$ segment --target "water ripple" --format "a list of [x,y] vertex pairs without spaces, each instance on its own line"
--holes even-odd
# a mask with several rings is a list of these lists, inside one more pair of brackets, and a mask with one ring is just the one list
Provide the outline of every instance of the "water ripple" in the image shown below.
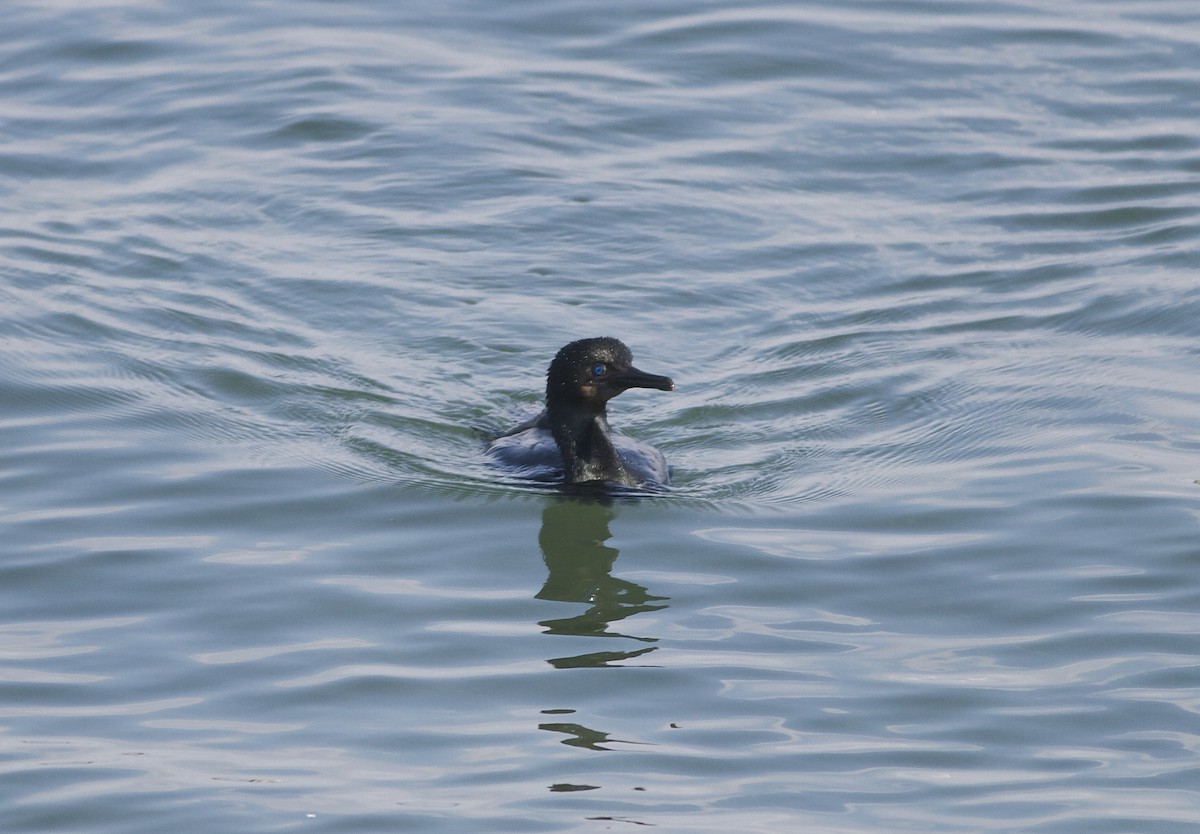
[[[216,4],[203,13],[167,3],[10,4],[0,45],[0,90],[6,104],[0,183],[8,211],[0,222],[0,518],[5,530],[0,637],[6,824],[14,830],[137,831],[189,818],[201,800],[213,829],[255,831],[300,825],[360,830],[531,831],[624,823],[691,831],[1172,831],[1195,821],[1197,392],[1196,176],[1195,13],[1178,3],[826,4],[409,4]],[[547,360],[569,339],[612,333],[679,384],[670,397],[624,396],[611,405],[614,425],[663,449],[674,467],[672,492],[591,505],[492,470],[481,453],[487,436],[539,402]]]

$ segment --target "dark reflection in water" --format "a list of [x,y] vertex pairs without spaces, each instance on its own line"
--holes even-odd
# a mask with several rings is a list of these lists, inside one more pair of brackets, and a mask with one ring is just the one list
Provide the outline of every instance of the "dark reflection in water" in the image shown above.
[[599,786],[585,785],[579,785],[568,783],[558,783],[550,786],[551,792],[573,792],[599,789]]
[[[546,722],[538,725],[539,730],[558,733],[568,736],[560,742],[568,746],[598,751],[610,751],[615,748],[605,745],[620,744],[646,744],[642,742],[614,738],[608,733],[594,730],[576,722]],[[542,710],[545,715],[560,715],[573,714],[575,710]],[[550,790],[556,790],[553,785]]]
[[[610,501],[595,499],[566,499],[549,503],[544,510],[539,543],[549,574],[536,598],[588,604],[588,608],[577,616],[540,621],[549,634],[576,636],[622,637],[649,643],[656,639],[611,631],[611,624],[641,612],[661,610],[667,597],[653,595],[642,585],[612,576],[611,570],[620,551],[606,544],[611,535],[609,525],[615,514]],[[628,651],[600,651],[548,661],[557,668],[595,667],[633,658],[655,650],[652,646]]]
[[595,750],[610,750],[602,744],[611,741],[608,733],[596,731],[576,723],[541,723],[538,728],[546,731],[562,733],[568,736],[562,743],[566,745]]

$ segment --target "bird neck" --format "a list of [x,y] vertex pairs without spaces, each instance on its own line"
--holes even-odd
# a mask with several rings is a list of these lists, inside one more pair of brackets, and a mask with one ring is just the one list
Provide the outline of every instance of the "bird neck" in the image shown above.
[[606,481],[623,484],[635,483],[636,479],[632,477],[617,453],[604,408],[597,411],[575,407],[559,407],[549,406],[547,410],[551,431],[562,455],[565,480],[569,483],[580,483],[590,481]]

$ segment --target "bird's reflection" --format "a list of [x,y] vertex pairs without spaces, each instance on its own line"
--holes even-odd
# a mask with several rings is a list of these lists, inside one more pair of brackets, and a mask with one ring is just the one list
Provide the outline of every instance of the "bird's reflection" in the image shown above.
[[608,733],[597,731],[577,723],[567,722],[549,722],[539,724],[538,729],[546,731],[560,733],[567,737],[561,740],[564,745],[599,751],[610,751],[616,748],[608,745],[621,744],[644,744],[644,742],[639,742],[614,738]]
[[603,746],[611,740],[609,734],[593,730],[577,723],[548,723],[539,724],[538,728],[545,731],[561,733],[568,737],[561,741],[565,745],[601,751],[611,750],[612,748]]
[[[610,630],[611,624],[642,612],[664,609],[667,598],[650,594],[644,586],[610,575],[619,550],[606,544],[611,535],[609,524],[615,515],[610,500],[571,497],[551,502],[544,510],[539,545],[550,574],[536,598],[585,604],[589,607],[577,616],[541,621],[548,634],[579,636],[623,637],[647,643],[656,642],[655,638],[618,633]],[[593,652],[548,661],[558,668],[605,666],[651,652],[655,647],[650,646],[628,651],[615,650]]]

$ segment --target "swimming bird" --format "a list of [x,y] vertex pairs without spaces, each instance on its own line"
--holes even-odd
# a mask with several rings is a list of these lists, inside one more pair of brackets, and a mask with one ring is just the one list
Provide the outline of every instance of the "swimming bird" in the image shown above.
[[518,425],[496,438],[487,449],[490,456],[506,465],[561,476],[566,484],[601,482],[631,487],[662,486],[669,483],[669,469],[663,454],[653,447],[613,431],[608,423],[606,407],[609,400],[630,388],[648,388],[666,391],[675,390],[671,378],[644,372],[632,366],[632,353],[626,345],[612,337],[576,340],[561,348],[547,368],[546,407],[539,415]]

